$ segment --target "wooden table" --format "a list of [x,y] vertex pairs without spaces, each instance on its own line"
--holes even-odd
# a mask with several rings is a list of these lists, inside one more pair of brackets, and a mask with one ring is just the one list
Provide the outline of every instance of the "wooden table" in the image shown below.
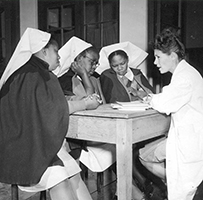
[[70,116],[69,131],[68,129],[67,137],[86,140],[117,144],[116,145],[117,171],[117,184],[118,200],[131,200],[132,182],[132,144],[165,134],[168,131],[170,123],[170,116],[163,115],[152,109],[144,111],[139,111],[134,112],[130,111],[121,111],[112,109],[109,104],[99,106],[97,110],[80,111],[75,113]]

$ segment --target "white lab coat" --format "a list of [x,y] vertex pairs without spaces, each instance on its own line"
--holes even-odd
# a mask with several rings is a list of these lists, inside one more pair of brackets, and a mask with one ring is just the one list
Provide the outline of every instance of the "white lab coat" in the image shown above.
[[162,93],[153,95],[151,106],[155,109],[162,113],[171,114],[171,123],[166,146],[166,169],[168,192],[168,200],[192,200],[196,191],[197,187],[203,179],[203,80],[200,74],[190,65],[183,59],[178,65],[173,74],[170,85],[164,87]]

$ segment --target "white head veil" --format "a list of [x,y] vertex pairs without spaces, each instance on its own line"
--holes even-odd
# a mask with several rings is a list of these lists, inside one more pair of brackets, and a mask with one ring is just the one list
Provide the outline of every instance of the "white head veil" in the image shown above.
[[15,71],[21,67],[31,58],[32,54],[33,54],[39,51],[44,47],[45,47],[49,40],[51,36],[49,33],[41,31],[37,29],[29,28],[27,28],[21,38],[13,54],[8,63],[0,80],[0,90],[6,81]]
[[83,51],[88,48],[92,46],[91,44],[84,41],[74,36],[69,40],[68,39],[67,43],[62,46],[59,50],[60,62],[60,66],[56,68],[53,72],[53,73],[59,77],[66,73],[69,69],[71,65],[71,64],[78,55]]
[[124,50],[127,54],[129,58],[129,62],[128,65],[132,68],[137,68],[139,64],[141,64],[144,60],[147,57],[148,53],[144,51],[135,45],[130,42],[121,42],[123,43],[118,43],[103,47],[100,51],[100,57],[99,61],[100,65],[95,71],[99,74],[100,74],[105,70],[109,68],[110,68],[108,57],[112,52],[121,49],[119,50]]

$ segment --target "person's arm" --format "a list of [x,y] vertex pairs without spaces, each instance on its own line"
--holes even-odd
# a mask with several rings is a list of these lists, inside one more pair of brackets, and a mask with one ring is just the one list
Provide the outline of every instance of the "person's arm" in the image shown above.
[[88,96],[89,95],[90,95],[94,93],[94,88],[88,75],[86,68],[82,66],[84,65],[81,64],[79,63],[83,61],[76,61],[78,62],[73,62],[71,65],[72,70],[79,75],[82,80],[83,85],[85,90]]
[[99,105],[100,104],[97,97],[93,95],[92,95],[90,96],[89,96],[81,100],[74,100],[72,101],[68,99],[67,100],[69,107],[69,114],[71,114],[77,111],[87,110],[96,109]]
[[155,93],[155,90],[154,89],[150,84],[147,79],[143,74],[141,71],[142,70],[133,70],[134,74],[134,79],[137,83],[139,87],[143,89],[144,93],[145,91],[147,96],[148,93]]
[[102,73],[100,77],[100,79],[101,89],[106,102],[107,103],[111,103],[112,93],[113,84],[111,79],[106,76]]

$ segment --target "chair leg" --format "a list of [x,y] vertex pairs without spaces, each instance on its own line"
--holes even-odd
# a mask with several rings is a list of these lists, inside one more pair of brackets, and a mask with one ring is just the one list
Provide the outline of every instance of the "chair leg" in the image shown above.
[[97,172],[97,192],[100,193],[101,192],[101,188],[103,184],[103,180],[104,176],[103,178],[103,172]]
[[40,194],[40,200],[46,200],[46,189],[45,191],[41,191]]
[[18,200],[19,199],[18,196],[18,186],[16,184],[12,184],[11,187],[11,199],[14,200]]
[[80,164],[79,164],[82,171],[81,172],[81,176],[84,182],[87,178],[88,180],[88,169],[84,164],[80,162]]

